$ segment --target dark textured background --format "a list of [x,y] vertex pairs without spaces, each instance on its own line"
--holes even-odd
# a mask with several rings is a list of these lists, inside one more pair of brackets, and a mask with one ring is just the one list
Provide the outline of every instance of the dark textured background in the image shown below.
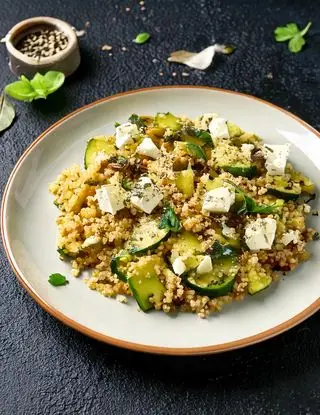
[[[210,85],[249,93],[277,104],[300,116],[316,128],[320,128],[319,97],[320,72],[319,68],[320,8],[318,0],[226,1],[211,0],[194,1],[146,0],[145,10],[141,11],[137,1],[59,0],[36,1],[0,0],[0,30],[2,35],[21,19],[39,15],[48,15],[63,18],[81,30],[87,20],[91,23],[87,36],[80,39],[83,62],[78,72],[67,81],[65,87],[45,101],[17,105],[17,118],[12,128],[0,136],[1,192],[14,165],[23,151],[44,129],[64,115],[98,98],[130,89],[155,85],[176,84]],[[1,250],[0,307],[0,414],[200,414],[320,414],[320,317],[318,313],[301,325],[276,338],[250,348],[216,356],[180,358],[145,355],[118,349],[98,343],[62,325],[40,309],[18,284]],[[238,48],[232,56],[218,56],[213,68],[204,73],[166,62],[169,53],[178,49],[200,50],[215,41],[232,43]],[[276,44],[271,33],[275,27],[293,21],[304,27],[308,20],[314,21],[307,45],[302,53],[294,55],[289,52],[285,44]],[[2,86],[14,79],[7,65],[5,46],[0,44],[0,82]],[[152,33],[152,40],[142,47],[130,42],[143,29]],[[100,50],[105,43],[113,46],[113,57]],[[182,71],[190,72],[190,77],[182,77]]]

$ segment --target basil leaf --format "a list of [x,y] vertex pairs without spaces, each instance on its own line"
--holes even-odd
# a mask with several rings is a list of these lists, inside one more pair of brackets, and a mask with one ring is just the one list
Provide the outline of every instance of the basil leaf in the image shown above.
[[9,127],[12,123],[15,117],[15,111],[14,106],[10,103],[5,94],[1,94],[0,97],[0,132],[3,131]]
[[27,82],[23,79],[18,81],[17,81],[10,84],[5,87],[5,93],[12,97],[13,98],[20,101],[31,102],[36,96],[37,95],[35,91],[29,81]]
[[139,44],[143,44],[147,42],[150,38],[150,34],[146,32],[141,32],[143,33],[138,34],[135,39],[135,43]]
[[44,75],[44,79],[46,84],[47,90],[47,95],[48,95],[54,92],[60,88],[63,84],[65,80],[65,76],[64,73],[57,71],[49,71]]
[[160,221],[159,228],[162,229],[168,229],[172,231],[173,232],[179,232],[181,228],[181,225],[179,220],[171,206],[168,203],[165,207],[164,213]]
[[56,286],[60,286],[68,284],[69,282],[66,278],[66,277],[59,273],[55,273],[50,275],[48,281],[51,285]]
[[37,99],[42,98],[46,98],[47,94],[47,87],[44,78],[41,74],[37,73],[32,80],[29,81],[32,87],[36,93],[38,95],[34,98]]
[[190,155],[199,159],[207,160],[207,157],[204,151],[199,145],[188,142],[186,144],[186,148],[188,152]]
[[212,139],[211,134],[207,131],[203,130],[199,129],[201,130],[195,130],[194,135],[198,138],[205,142],[207,144],[213,145],[212,144]]

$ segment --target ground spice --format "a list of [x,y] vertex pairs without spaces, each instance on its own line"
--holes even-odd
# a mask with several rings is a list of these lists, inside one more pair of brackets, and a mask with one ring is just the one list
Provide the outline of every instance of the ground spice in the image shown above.
[[28,56],[28,57],[40,59],[52,56],[62,51],[67,47],[68,43],[68,39],[66,35],[62,32],[56,29],[42,29],[27,35],[18,43],[17,48],[20,52]]

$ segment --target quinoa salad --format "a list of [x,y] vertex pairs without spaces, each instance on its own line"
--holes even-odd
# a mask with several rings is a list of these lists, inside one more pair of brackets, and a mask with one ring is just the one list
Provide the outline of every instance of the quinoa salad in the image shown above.
[[311,257],[306,248],[308,242],[318,238],[318,233],[306,226],[306,218],[312,209],[308,203],[314,198],[315,188],[313,182],[289,163],[290,144],[265,144],[257,135],[243,131],[240,127],[214,113],[203,114],[193,120],[168,113],[159,113],[154,116],[131,115],[124,124],[115,123],[115,135],[92,137],[84,149],[84,166],[74,165],[64,170],[49,187],[60,214],[57,218],[58,234],[57,248],[60,259],[70,261],[73,276],[78,277],[83,270],[90,270],[89,276],[84,279],[89,288],[124,303],[132,295],[143,312],[154,309],[166,312],[180,311],[197,313],[201,317],[206,317],[233,300],[242,300],[247,294],[255,295]]

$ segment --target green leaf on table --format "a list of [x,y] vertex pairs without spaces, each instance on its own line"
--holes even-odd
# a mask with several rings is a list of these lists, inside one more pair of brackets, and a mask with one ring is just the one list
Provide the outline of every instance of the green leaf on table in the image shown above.
[[138,34],[134,40],[135,43],[139,44],[143,44],[147,42],[150,38],[151,37],[149,33],[145,32],[141,32],[143,33]]
[[14,82],[10,84],[5,87],[5,92],[14,99],[26,102],[30,102],[37,99],[44,99],[50,94],[54,92],[61,87],[65,80],[65,76],[62,72],[54,71],[50,71],[43,75],[38,73],[30,80],[22,74],[19,81]]
[[55,273],[50,275],[48,281],[51,285],[56,286],[60,286],[68,284],[69,282],[66,278],[66,277],[59,273]]
[[1,94],[0,97],[0,132],[3,131],[9,127],[12,123],[15,117],[15,111],[14,107],[9,101],[5,95],[6,94]]
[[159,226],[160,229],[168,229],[172,231],[173,232],[179,232],[181,228],[181,225],[179,220],[172,207],[171,207],[168,202],[165,207],[164,212],[161,218]]
[[310,28],[312,23],[310,21],[303,30],[300,30],[296,23],[289,23],[285,26],[281,27],[277,27],[274,31],[275,40],[279,42],[289,41],[288,46],[289,50],[294,53],[300,52],[306,42],[304,37]]

